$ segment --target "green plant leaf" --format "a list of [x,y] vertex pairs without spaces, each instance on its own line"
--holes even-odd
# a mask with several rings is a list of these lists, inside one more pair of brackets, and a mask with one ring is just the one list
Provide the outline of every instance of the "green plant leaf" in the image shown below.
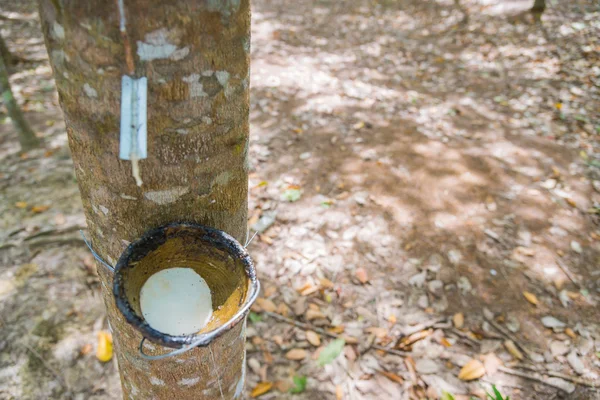
[[295,393],[293,394],[301,393],[306,390],[307,381],[307,377],[305,376],[295,376],[294,375],[293,380],[295,386],[294,387],[290,389],[290,393]]
[[262,317],[258,314],[254,312],[250,312],[248,317],[252,323],[260,322],[262,319]]
[[328,364],[337,358],[343,349],[345,344],[345,339],[335,339],[328,344],[320,353],[317,362],[319,366],[323,366]]
[[455,397],[451,394],[445,391],[442,391],[442,395],[440,399],[441,400],[455,400]]
[[299,189],[294,188],[290,188],[288,189],[287,189],[283,192],[282,197],[289,202],[294,202],[300,199],[301,195],[301,190]]
[[511,399],[507,396],[508,397],[503,397],[502,395],[496,387],[495,385],[492,385],[492,389],[494,393],[494,395],[493,397],[490,393],[486,392],[487,396],[492,400],[509,400]]

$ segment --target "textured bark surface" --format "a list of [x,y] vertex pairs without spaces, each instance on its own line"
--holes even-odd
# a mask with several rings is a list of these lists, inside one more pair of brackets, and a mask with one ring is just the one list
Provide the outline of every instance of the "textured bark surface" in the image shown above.
[[9,77],[8,66],[11,62],[11,56],[2,38],[0,36],[0,91],[2,94],[2,100],[6,108],[18,135],[19,142],[22,150],[26,151],[39,145],[39,140],[25,119],[21,110],[12,92],[9,81]]
[[[126,72],[125,51],[119,29],[119,14],[115,0],[40,0],[40,13],[43,29],[65,119],[79,186],[92,242],[99,255],[114,265],[127,244],[149,229],[169,222],[184,221],[196,222],[223,230],[243,242],[246,235],[247,201],[248,96],[249,76],[250,14],[248,1],[185,0],[168,2],[149,0],[125,0],[126,23],[135,67],[135,77],[147,76],[148,80],[148,158],[139,162],[143,186],[137,187],[131,171],[131,162],[118,159],[121,76]],[[196,350],[181,356],[161,361],[145,361],[138,356],[139,334],[126,323],[115,307],[112,292],[112,276],[100,266],[99,270],[108,316],[113,332],[125,398],[153,399],[176,398],[235,398],[242,395],[244,364],[244,331],[242,323],[216,341],[210,348]]]

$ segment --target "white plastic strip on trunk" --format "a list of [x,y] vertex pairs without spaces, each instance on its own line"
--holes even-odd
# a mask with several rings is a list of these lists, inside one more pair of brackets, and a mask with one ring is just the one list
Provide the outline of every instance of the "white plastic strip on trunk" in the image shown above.
[[122,80],[121,104],[120,139],[120,159],[134,161],[147,158],[147,78],[143,77],[138,79],[123,75]]

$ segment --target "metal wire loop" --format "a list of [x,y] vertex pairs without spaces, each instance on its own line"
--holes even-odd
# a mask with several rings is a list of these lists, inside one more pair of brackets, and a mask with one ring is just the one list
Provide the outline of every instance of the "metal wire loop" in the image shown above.
[[83,230],[79,230],[84,242],[87,246],[96,260],[97,260],[107,268],[112,272],[110,273],[114,273],[114,267],[113,267],[105,261],[95,252],[90,243],[86,238],[84,234]]

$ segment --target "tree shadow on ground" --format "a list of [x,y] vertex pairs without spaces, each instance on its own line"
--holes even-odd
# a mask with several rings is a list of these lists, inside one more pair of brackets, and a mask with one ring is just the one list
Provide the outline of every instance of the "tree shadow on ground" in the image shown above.
[[[502,323],[519,325],[516,337],[542,357],[553,341],[569,338],[543,328],[540,318],[551,314],[573,327],[594,324],[597,285],[593,275],[600,251],[589,235],[597,228],[587,213],[593,195],[589,183],[581,180],[585,170],[566,131],[568,125],[554,105],[564,84],[536,26],[511,26],[500,16],[471,15],[469,31],[450,28],[462,16],[453,6],[420,2],[354,2],[282,5],[266,2],[255,5],[252,134],[252,153],[256,158],[252,183],[255,215],[277,207],[279,224],[266,233],[267,239],[253,249],[267,283],[267,295],[291,308],[306,301],[298,291],[311,285],[322,288],[307,300],[329,317],[317,324],[345,326],[347,332],[362,335],[367,327],[384,327],[393,338],[408,325],[462,312],[469,315],[471,331],[486,336],[483,308],[491,309]],[[529,381],[498,374],[488,379],[523,388],[526,399],[561,394],[556,388],[532,386]],[[302,187],[302,199],[295,203],[276,202],[289,185]],[[261,338],[280,336],[271,324],[255,324]],[[559,297],[565,291],[572,293],[576,304],[564,308]],[[369,283],[362,286],[355,275],[359,267],[368,270]],[[560,356],[554,363],[565,375],[574,373]],[[537,307],[526,302],[523,291],[535,293],[539,301]],[[365,399],[382,394],[354,385]],[[319,280],[324,277],[334,282],[335,290],[324,289]],[[473,355],[473,349],[452,347],[453,352]],[[300,304],[294,312],[299,320],[307,318]],[[413,357],[439,357],[422,349]],[[397,298],[403,306],[389,307],[389,296]],[[588,398],[583,388],[568,398]],[[511,361],[507,351],[496,351],[505,362]],[[432,33],[443,30],[448,36],[431,38]],[[385,312],[393,314],[397,324],[390,324]],[[305,364],[299,371],[318,374]],[[451,362],[456,376],[461,362]],[[584,244],[582,253],[573,243]]]

